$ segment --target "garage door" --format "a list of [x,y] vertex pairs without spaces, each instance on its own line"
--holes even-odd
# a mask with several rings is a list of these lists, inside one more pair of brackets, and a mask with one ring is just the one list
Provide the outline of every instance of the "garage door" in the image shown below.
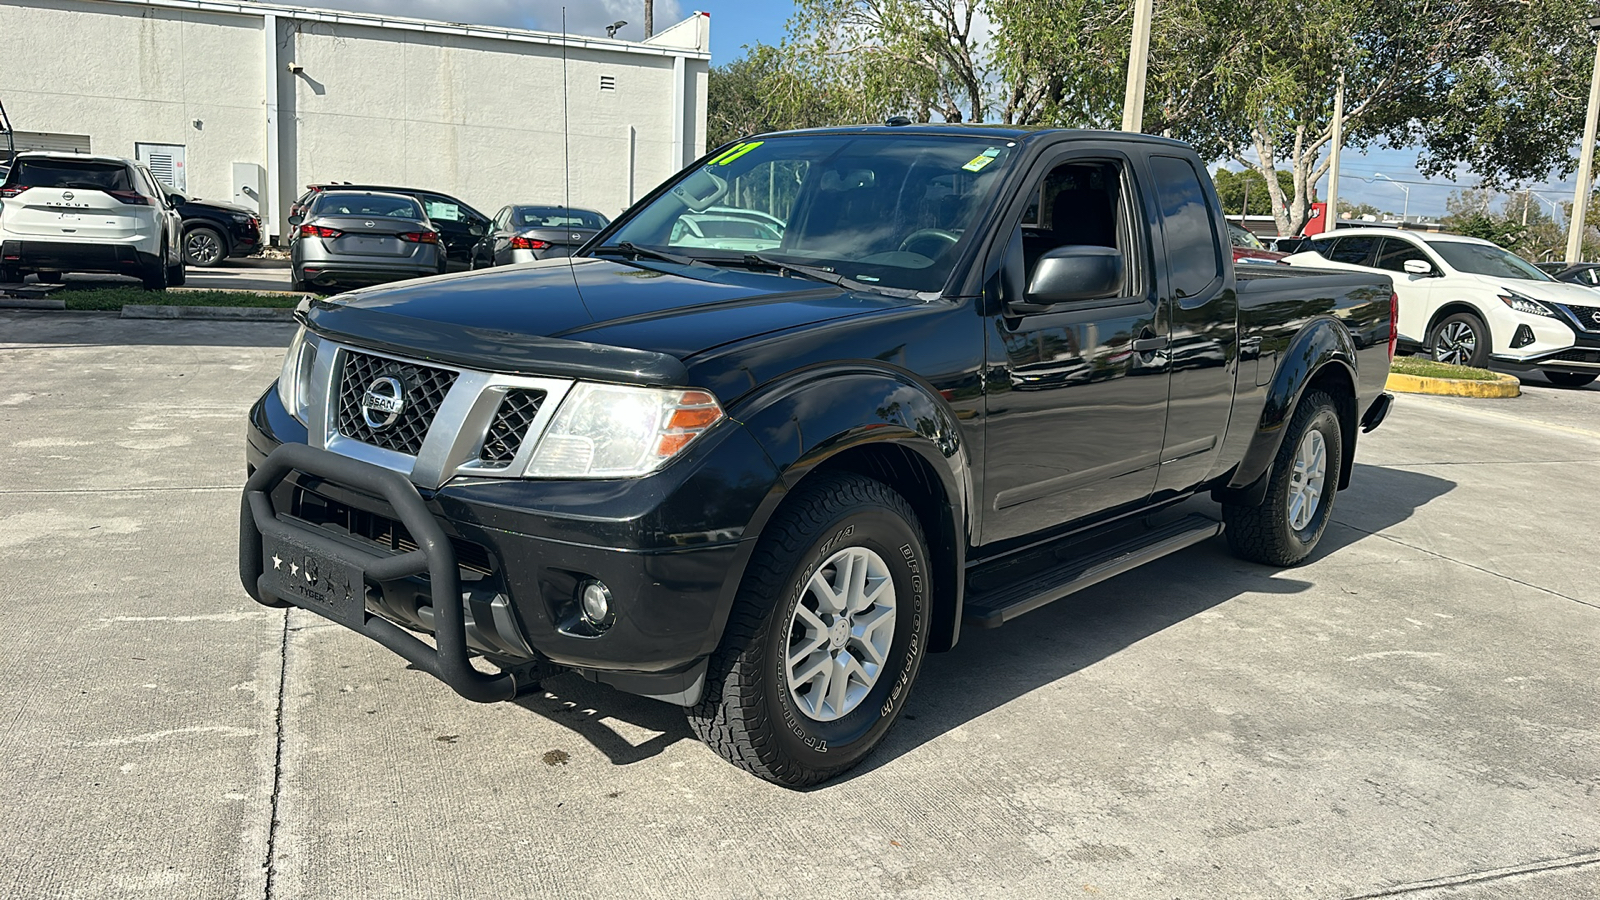
[[[88,153],[90,149],[90,136],[84,135],[49,133],[41,133],[19,131],[12,133],[17,151],[43,151]],[[0,153],[4,152],[4,140],[0,138]]]

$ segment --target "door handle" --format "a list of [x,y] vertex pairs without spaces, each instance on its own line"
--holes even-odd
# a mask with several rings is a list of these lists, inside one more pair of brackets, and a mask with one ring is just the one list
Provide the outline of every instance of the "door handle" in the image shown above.
[[1132,347],[1135,352],[1146,353],[1157,351],[1166,348],[1169,343],[1169,337],[1165,336],[1140,337],[1133,341]]

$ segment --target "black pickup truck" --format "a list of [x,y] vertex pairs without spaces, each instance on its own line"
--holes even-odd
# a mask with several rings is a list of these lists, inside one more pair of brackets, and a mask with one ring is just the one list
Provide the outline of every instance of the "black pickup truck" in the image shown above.
[[1180,142],[1120,133],[892,125],[766,134],[718,149],[653,192],[570,258],[372,288],[306,304],[279,380],[250,411],[239,555],[244,588],[267,606],[300,605],[381,642],[474,701],[506,700],[559,670],[684,706],[694,731],[731,762],[780,785],[811,785],[850,768],[880,742],[902,710],[925,653],[950,649],[965,625],[985,628],[1219,533],[1242,558],[1288,567],[1311,554],[1351,473],[1357,435],[1385,418],[1396,300],[1386,276],[1233,266],[1220,205],[1199,157]]

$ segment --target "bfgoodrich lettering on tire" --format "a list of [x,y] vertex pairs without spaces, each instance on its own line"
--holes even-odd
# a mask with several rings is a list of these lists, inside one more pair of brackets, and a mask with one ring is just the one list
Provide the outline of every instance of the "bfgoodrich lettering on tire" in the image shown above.
[[687,710],[691,728],[725,759],[769,781],[791,787],[813,785],[853,767],[880,743],[902,710],[925,653],[930,608],[925,541],[911,506],[886,485],[857,474],[828,475],[800,487],[767,526],[745,574],[720,647],[711,661],[702,702]]
[[1325,392],[1311,391],[1300,400],[1272,466],[1266,499],[1258,506],[1224,505],[1223,512],[1229,546],[1238,557],[1270,565],[1291,566],[1305,561],[1319,541],[1330,518],[1342,464],[1343,447],[1341,425],[1334,399]]

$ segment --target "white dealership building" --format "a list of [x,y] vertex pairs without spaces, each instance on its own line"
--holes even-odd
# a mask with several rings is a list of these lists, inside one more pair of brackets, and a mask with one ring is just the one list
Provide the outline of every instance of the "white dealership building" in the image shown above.
[[0,101],[10,119],[18,149],[58,149],[141,158],[173,186],[193,196],[243,203],[262,212],[271,234],[282,235],[289,204],[309,182],[351,181],[427,188],[454,195],[490,215],[509,202],[562,202],[570,189],[571,203],[615,214],[704,151],[710,16],[698,13],[642,42],[450,23],[262,3],[203,0],[0,0]]

